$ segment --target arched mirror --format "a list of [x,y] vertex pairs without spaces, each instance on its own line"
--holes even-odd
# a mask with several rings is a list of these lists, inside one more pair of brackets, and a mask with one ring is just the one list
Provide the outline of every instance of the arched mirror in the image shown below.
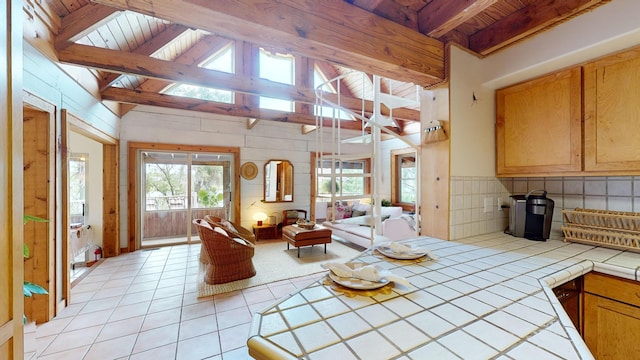
[[265,164],[264,171],[264,202],[293,202],[293,165],[287,160],[270,160]]

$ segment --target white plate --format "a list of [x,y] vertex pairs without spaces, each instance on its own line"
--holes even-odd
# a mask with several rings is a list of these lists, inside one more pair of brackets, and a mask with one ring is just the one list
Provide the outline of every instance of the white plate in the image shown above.
[[[388,284],[390,282],[385,278],[383,278],[378,282],[369,281],[361,279],[349,277],[342,277],[338,276],[331,271],[329,271],[329,278],[338,284],[352,289],[363,290],[368,290],[380,288]],[[367,266],[367,264],[358,262],[349,262],[344,264],[353,269],[357,269],[364,266]]]
[[378,251],[385,256],[396,259],[405,260],[417,259],[423,257],[427,255],[427,251],[419,251],[415,252],[399,253],[395,252],[388,247],[382,246],[377,248]]
[[347,277],[340,277],[336,275],[330,271],[329,274],[330,279],[342,286],[353,289],[362,290],[370,290],[380,288],[388,284],[389,282],[387,279],[383,278],[378,282],[374,282],[355,278]]

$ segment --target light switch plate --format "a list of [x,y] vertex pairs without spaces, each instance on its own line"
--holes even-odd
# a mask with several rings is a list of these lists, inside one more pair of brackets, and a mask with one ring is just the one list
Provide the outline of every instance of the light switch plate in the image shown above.
[[493,198],[489,197],[485,197],[484,200],[484,213],[492,212],[493,210]]

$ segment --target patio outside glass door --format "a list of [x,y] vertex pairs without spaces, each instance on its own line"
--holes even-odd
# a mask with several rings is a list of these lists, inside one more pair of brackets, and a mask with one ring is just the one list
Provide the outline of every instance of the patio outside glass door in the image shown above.
[[228,154],[164,151],[141,151],[142,166],[141,217],[141,247],[148,247],[198,242],[199,238],[196,230],[191,220],[209,215],[228,218],[231,200],[230,172],[233,156]]

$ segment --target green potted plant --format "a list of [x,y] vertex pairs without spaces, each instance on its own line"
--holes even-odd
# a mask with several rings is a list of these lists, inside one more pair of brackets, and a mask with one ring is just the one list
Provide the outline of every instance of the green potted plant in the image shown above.
[[[23,292],[25,297],[30,297],[36,294],[48,294],[48,292],[41,286],[31,282],[25,280],[23,284]],[[26,225],[29,221],[42,222],[48,222],[48,220],[33,216],[29,215],[23,215],[23,221]],[[23,243],[23,255],[26,260],[30,257],[30,251],[27,245]],[[27,321],[26,315],[23,315],[23,321],[26,325]]]

